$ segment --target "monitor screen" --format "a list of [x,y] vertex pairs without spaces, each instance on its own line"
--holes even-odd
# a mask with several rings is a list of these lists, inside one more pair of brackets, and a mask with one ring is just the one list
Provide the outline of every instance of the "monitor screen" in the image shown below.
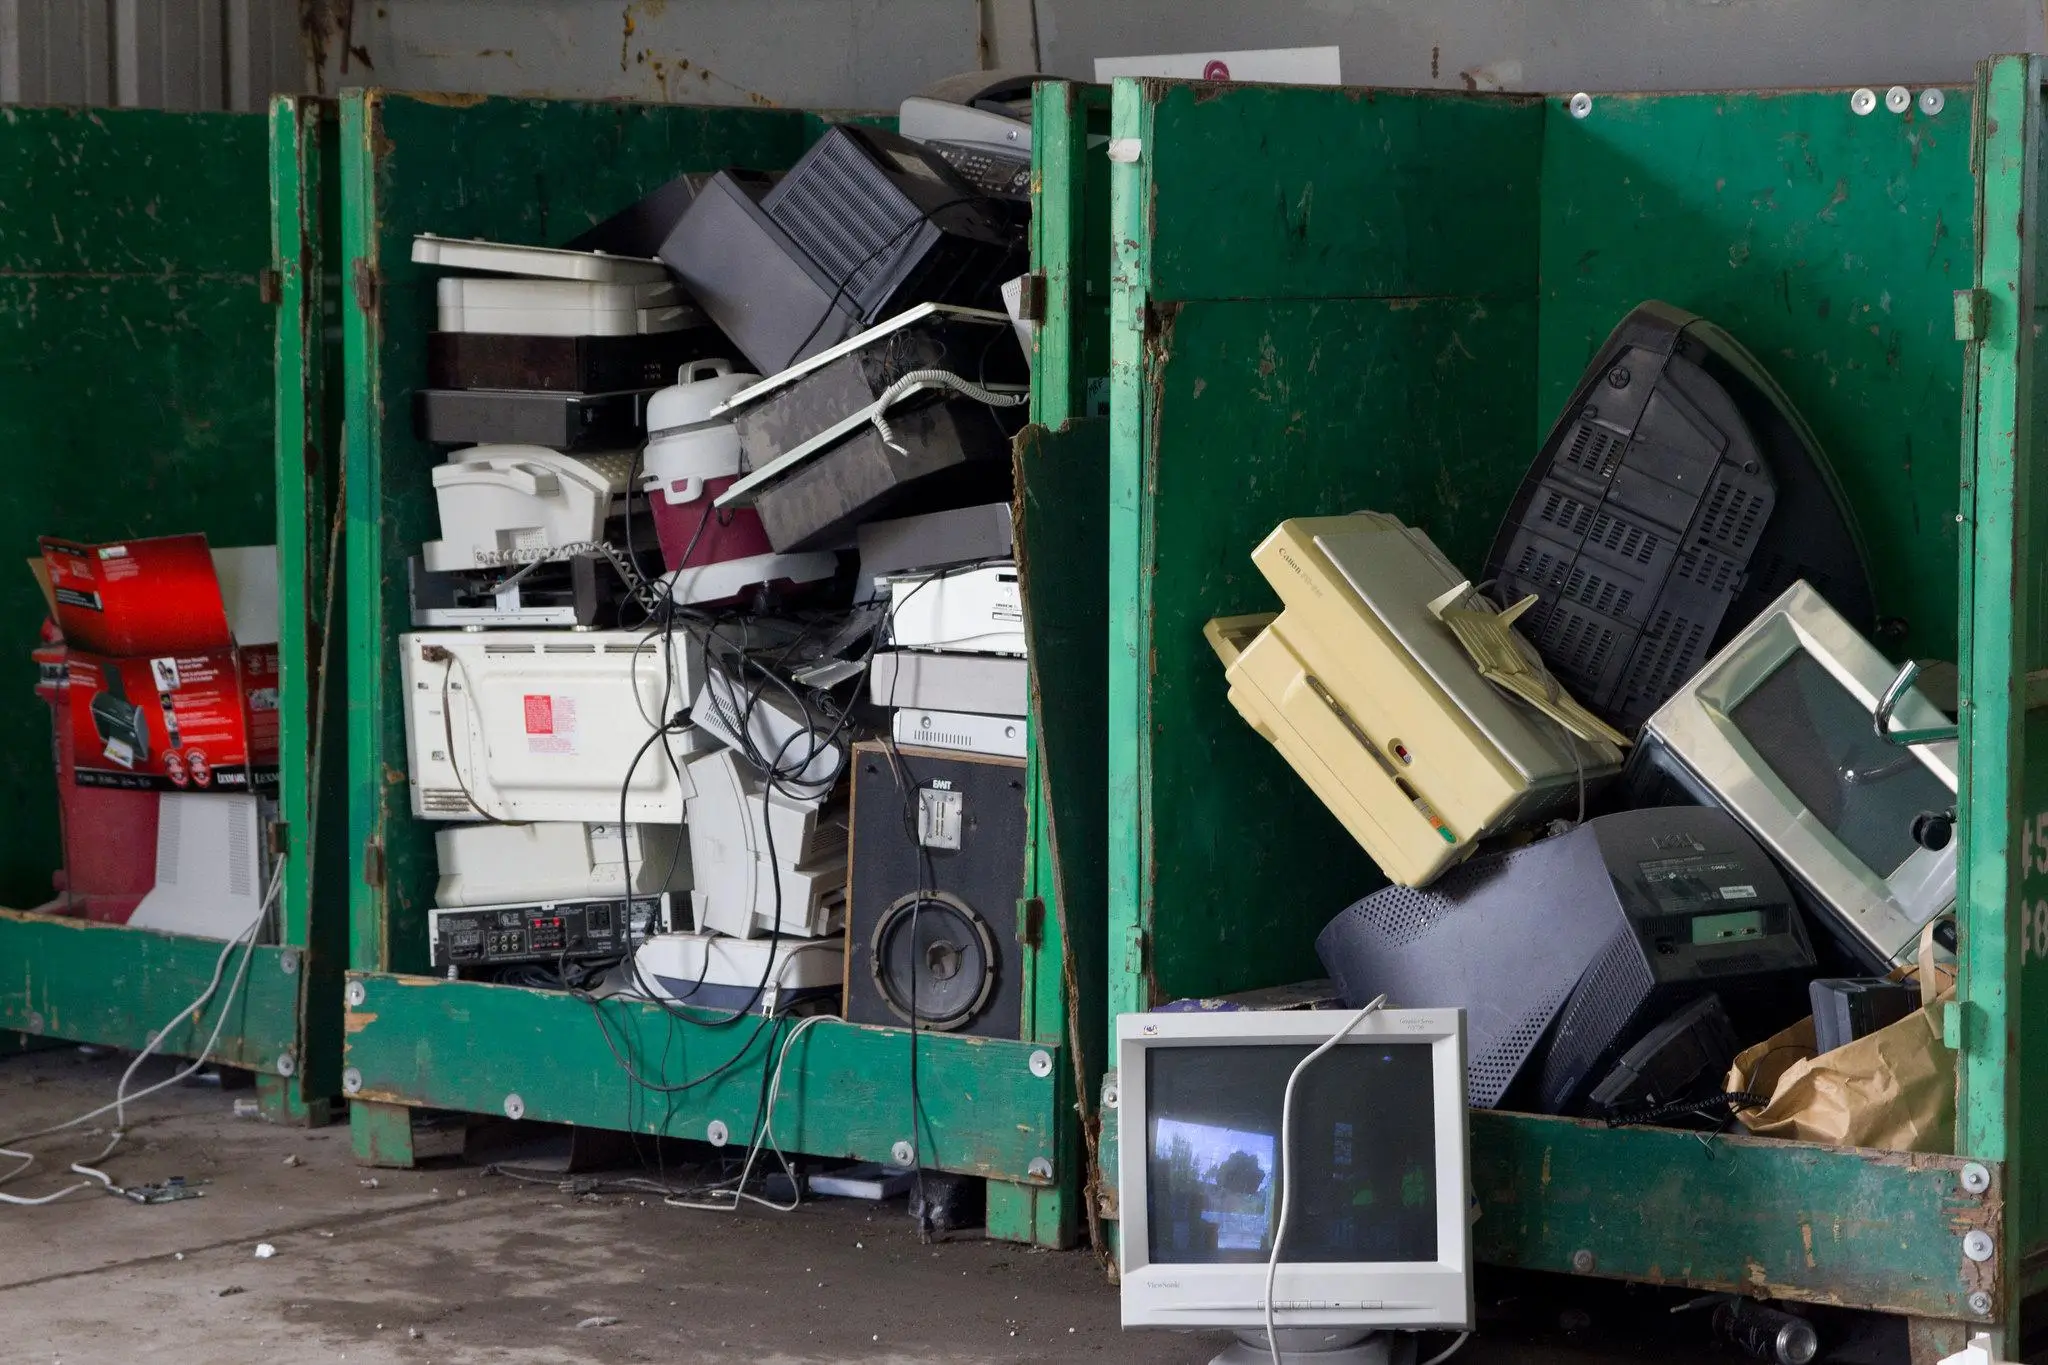
[[[1434,1262],[1438,1256],[1432,1049],[1430,1043],[1363,1041],[1342,1043],[1315,1063],[1297,1083],[1287,1175],[1293,1194],[1283,1262]],[[1270,1253],[1279,1204],[1275,1183],[1283,1095],[1288,1075],[1309,1045],[1164,1046],[1150,1052],[1146,1072],[1148,1243],[1151,1263],[1263,1263]]]
[[1912,834],[1914,819],[1923,812],[1945,810],[1955,805],[1955,793],[1910,751],[1876,736],[1871,713],[1813,655],[1798,649],[1731,710],[1730,718],[1787,788],[1863,865],[1887,879],[1919,848]]

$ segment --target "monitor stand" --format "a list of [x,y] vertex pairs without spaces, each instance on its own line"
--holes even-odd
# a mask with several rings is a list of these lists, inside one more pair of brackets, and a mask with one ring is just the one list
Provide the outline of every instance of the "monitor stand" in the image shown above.
[[[1413,1365],[1415,1337],[1409,1333],[1380,1333],[1369,1329],[1280,1328],[1274,1335],[1283,1365]],[[1264,1328],[1238,1330],[1237,1342],[1213,1358],[1209,1365],[1270,1365],[1271,1357]]]

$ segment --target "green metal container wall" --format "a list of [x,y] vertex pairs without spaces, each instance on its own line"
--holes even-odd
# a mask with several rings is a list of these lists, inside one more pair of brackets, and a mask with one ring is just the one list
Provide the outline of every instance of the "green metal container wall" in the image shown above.
[[[1955,333],[1951,292],[1970,285],[1977,249],[1970,91],[1945,90],[1940,108],[1857,116],[1846,91],[1596,97],[1583,118],[1558,99],[1397,91],[1199,86],[1119,80],[1113,98],[1108,1013],[1321,974],[1312,941],[1327,919],[1384,880],[1278,755],[1235,714],[1201,628],[1210,617],[1274,608],[1249,551],[1282,518],[1377,508],[1422,525],[1453,560],[1475,571],[1516,486],[1583,366],[1614,324],[1636,303],[1656,297],[1719,321],[1764,361],[1804,412],[1839,471],[1871,552],[1886,647],[1897,657],[1956,658],[1959,621],[2007,610],[2011,595],[1958,595],[1960,451],[1976,373]],[[1961,1157],[1886,1154],[1651,1131],[1504,1114],[1474,1115],[1478,1255],[1486,1261],[1876,1307],[1936,1320],[2000,1321],[2012,1303],[2012,1271],[1963,1256],[1961,1234],[1977,1228],[2010,1238],[2005,1117],[1963,1127],[1961,1152],[1986,1161],[1988,1188],[1964,1188]],[[2003,982],[2004,897],[1994,887],[1964,906],[1965,973]],[[2012,1011],[1972,985],[1956,1018],[2004,1035]],[[1971,795],[1964,828],[2002,827],[2008,806]],[[2013,1061],[2008,1051],[1965,1051],[1965,1068]]]

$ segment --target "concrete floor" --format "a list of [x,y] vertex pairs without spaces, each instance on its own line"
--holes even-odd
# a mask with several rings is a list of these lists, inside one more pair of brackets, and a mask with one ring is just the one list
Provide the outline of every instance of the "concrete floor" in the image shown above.
[[[375,1173],[354,1166],[345,1125],[304,1132],[233,1117],[233,1094],[193,1085],[148,1098],[130,1114],[131,1136],[106,1167],[116,1181],[207,1180],[205,1197],[147,1207],[88,1190],[43,1208],[0,1206],[0,1359],[12,1365],[225,1365],[282,1360],[370,1365],[593,1365],[749,1361],[772,1365],[1100,1360],[1139,1365],[1200,1365],[1224,1342],[1217,1336],[1119,1332],[1117,1296],[1087,1252],[1049,1253],[975,1239],[921,1245],[902,1205],[822,1200],[789,1214],[704,1212],[668,1207],[652,1196],[570,1195],[459,1165]],[[1656,1356],[1666,1365],[1737,1358],[1650,1343],[1617,1314],[1492,1293],[1482,1286],[1483,1329],[1457,1365],[1583,1365]],[[66,1118],[108,1100],[124,1060],[64,1048],[0,1061],[0,1138]],[[6,1190],[36,1196],[68,1184],[64,1164],[97,1153],[104,1137],[38,1144],[48,1158]]]

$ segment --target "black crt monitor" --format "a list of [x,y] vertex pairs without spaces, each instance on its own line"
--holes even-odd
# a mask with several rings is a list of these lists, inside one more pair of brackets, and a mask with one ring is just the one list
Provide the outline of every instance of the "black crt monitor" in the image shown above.
[[1767,370],[1729,334],[1700,316],[1649,301],[1623,319],[1596,354],[1542,446],[1488,552],[1485,572],[1503,605],[1533,593],[1538,599],[1521,624],[1550,669],[1588,707],[1621,729],[1634,730],[1711,655],[1795,580],[1805,579],[1861,631],[1873,629],[1875,609],[1866,556],[1856,524],[1822,447]]

